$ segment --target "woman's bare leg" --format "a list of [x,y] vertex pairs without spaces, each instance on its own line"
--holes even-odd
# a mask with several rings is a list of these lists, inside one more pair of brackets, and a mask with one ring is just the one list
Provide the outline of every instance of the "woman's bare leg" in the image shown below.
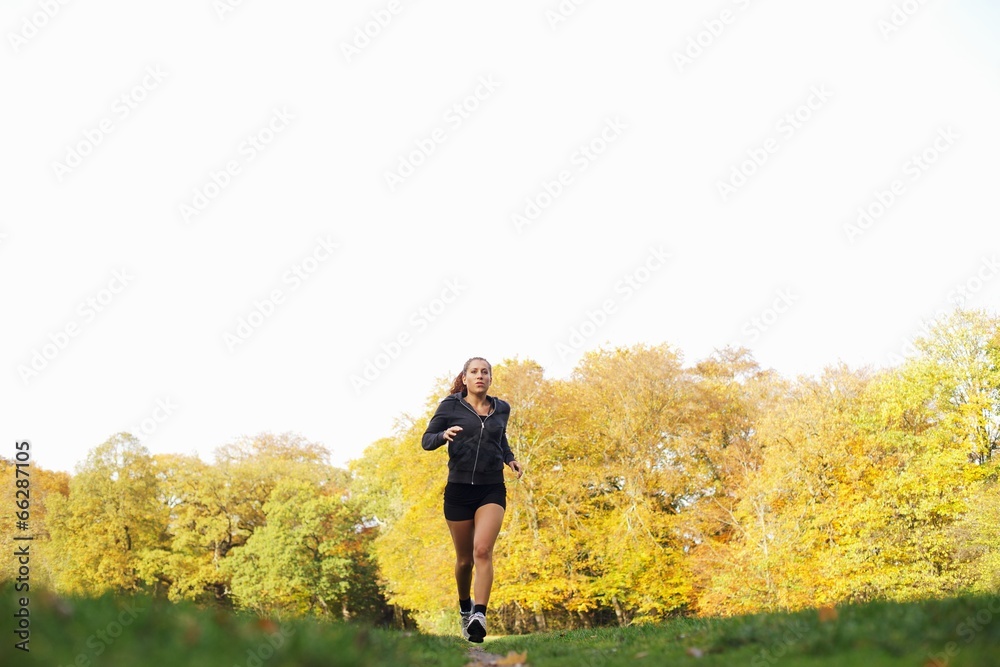
[[474,533],[475,521],[471,519],[463,521],[447,521],[456,551],[456,561],[455,572],[457,588],[459,599],[466,599],[470,597],[474,559]]
[[482,605],[488,605],[493,579],[493,566],[492,559],[494,546],[499,534],[504,514],[504,508],[497,504],[489,503],[477,509],[474,520],[474,532],[471,553],[475,568],[475,604]]

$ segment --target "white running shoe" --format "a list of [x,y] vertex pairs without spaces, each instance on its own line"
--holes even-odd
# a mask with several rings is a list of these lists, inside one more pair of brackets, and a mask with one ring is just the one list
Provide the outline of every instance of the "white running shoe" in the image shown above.
[[481,643],[486,635],[486,622],[485,615],[480,612],[476,612],[471,615],[466,633],[469,641],[477,643]]
[[473,610],[467,611],[469,612],[460,611],[461,621],[461,629],[462,635],[464,639],[469,640],[470,638],[468,628],[470,622],[473,614]]

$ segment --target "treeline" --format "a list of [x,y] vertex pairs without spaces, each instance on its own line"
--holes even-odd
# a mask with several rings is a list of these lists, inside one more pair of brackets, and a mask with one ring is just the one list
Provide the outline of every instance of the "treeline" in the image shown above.
[[[1000,588],[1000,496],[997,485],[1000,438],[1000,321],[982,312],[957,312],[915,343],[917,354],[897,367],[877,371],[830,367],[820,376],[790,380],[759,367],[745,350],[726,350],[688,367],[674,348],[641,346],[586,354],[568,380],[547,380],[535,362],[510,362],[494,367],[494,390],[513,406],[508,438],[526,473],[520,481],[508,479],[508,510],[495,553],[496,578],[490,608],[504,631],[519,632],[609,623],[651,622],[675,614],[726,615],[878,599],[907,600]],[[390,602],[418,612],[427,626],[440,617],[435,611],[453,608],[452,548],[441,515],[446,453],[421,451],[419,440],[439,396],[433,396],[422,414],[396,435],[373,444],[354,465],[354,490],[381,528],[373,546]]]
[[[916,354],[896,367],[880,370],[829,367],[818,377],[785,378],[758,365],[746,350],[727,349],[689,366],[669,345],[588,352],[567,380],[548,380],[534,361],[509,361],[494,365],[494,391],[513,406],[507,438],[527,472],[521,480],[508,479],[508,509],[496,552],[490,626],[505,632],[648,622],[679,614],[725,615],[877,599],[907,600],[1000,588],[1000,497],[997,486],[1000,439],[1000,320],[983,312],[958,311],[915,342]],[[122,433],[92,451],[75,475],[34,471],[32,517],[43,582],[68,593],[147,590],[168,597],[275,614],[304,614],[402,624],[413,618],[424,628],[454,629],[453,549],[441,512],[447,457],[445,451],[423,452],[419,440],[446,387],[444,377],[419,416],[403,416],[395,434],[373,443],[347,472],[328,466],[326,449],[291,435],[263,435],[218,448],[213,464],[188,456],[151,456],[133,437]],[[3,541],[11,543],[12,525],[4,516]]]
[[[308,614],[376,623],[407,624],[405,612],[388,605],[379,587],[377,569],[369,553],[373,532],[351,497],[348,471],[328,465],[329,451],[298,436],[261,434],[216,449],[213,464],[186,455],[152,455],[132,435],[121,432],[91,451],[74,476],[31,468],[32,582],[67,594],[96,595],[106,592],[131,593],[141,591],[175,600],[187,600],[220,607],[247,609],[265,615]],[[3,549],[12,548],[13,523],[3,517]],[[12,578],[14,569],[4,560],[2,579]],[[5,475],[13,476],[10,461],[2,461]]]

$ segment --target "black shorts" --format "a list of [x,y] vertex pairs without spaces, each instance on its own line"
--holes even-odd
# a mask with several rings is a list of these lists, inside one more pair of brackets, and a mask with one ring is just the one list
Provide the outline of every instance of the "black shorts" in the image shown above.
[[506,488],[504,483],[477,485],[448,482],[444,492],[444,514],[447,521],[463,521],[473,519],[478,508],[487,504],[497,504],[504,508],[506,507]]

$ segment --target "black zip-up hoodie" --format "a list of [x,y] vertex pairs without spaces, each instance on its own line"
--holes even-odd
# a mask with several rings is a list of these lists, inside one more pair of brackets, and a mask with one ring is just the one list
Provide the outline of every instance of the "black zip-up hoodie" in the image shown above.
[[497,397],[485,397],[493,403],[489,415],[484,419],[465,400],[460,392],[446,396],[439,405],[422,437],[422,448],[428,451],[434,450],[445,444],[444,431],[453,426],[461,426],[461,430],[448,445],[449,482],[472,484],[492,484],[504,481],[503,466],[515,459],[506,438],[506,427],[510,414],[510,405]]

